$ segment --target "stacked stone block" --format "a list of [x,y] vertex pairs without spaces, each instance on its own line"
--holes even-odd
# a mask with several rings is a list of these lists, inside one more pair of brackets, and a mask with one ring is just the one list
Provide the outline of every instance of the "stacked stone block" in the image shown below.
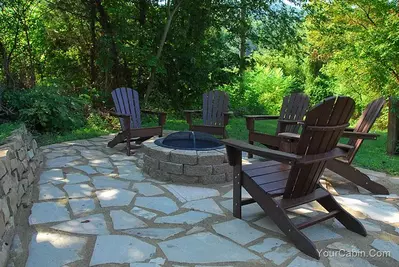
[[36,141],[28,132],[25,126],[22,126],[16,130],[5,140],[4,144],[0,146],[0,235],[1,239],[0,246],[0,267],[5,266],[8,257],[8,253],[14,234],[14,219],[19,207],[26,204],[30,200],[31,190],[30,186],[35,180],[37,171],[43,161],[43,155],[41,154]]
[[143,150],[144,154],[143,161],[143,171],[153,178],[162,181],[172,181],[178,183],[198,183],[209,184],[222,183],[232,180],[232,167],[227,163],[226,150],[222,149],[203,151],[169,149],[156,145],[152,139],[143,143]]

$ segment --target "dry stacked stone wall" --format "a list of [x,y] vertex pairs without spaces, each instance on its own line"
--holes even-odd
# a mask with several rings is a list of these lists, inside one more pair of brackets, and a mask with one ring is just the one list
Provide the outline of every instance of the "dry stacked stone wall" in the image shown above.
[[31,186],[37,176],[37,172],[43,160],[43,155],[41,154],[36,141],[27,130],[24,125],[13,131],[10,136],[6,139],[0,147],[0,234],[1,238],[0,247],[0,267],[6,266],[9,249],[13,239],[15,226],[14,219],[20,206],[27,206],[30,201],[32,192]]

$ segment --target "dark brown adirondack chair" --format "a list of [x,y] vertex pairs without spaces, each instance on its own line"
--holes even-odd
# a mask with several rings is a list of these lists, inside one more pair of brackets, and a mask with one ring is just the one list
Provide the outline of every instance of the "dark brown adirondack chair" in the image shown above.
[[[166,113],[144,110],[140,110],[138,92],[130,88],[118,88],[112,91],[112,96],[116,112],[111,112],[110,115],[118,117],[121,125],[121,132],[116,135],[115,138],[108,143],[108,147],[113,147],[119,143],[126,142],[127,155],[130,155],[130,141],[133,140],[138,144],[154,136],[162,136],[163,130],[163,126],[166,121]],[[142,128],[141,125],[141,112],[149,114],[158,115],[159,121],[159,126]]]
[[[295,154],[254,146],[241,141],[226,139],[221,141],[226,145],[229,163],[234,168],[233,177],[233,213],[236,218],[241,218],[241,207],[256,201],[278,227],[296,246],[299,250],[312,257],[319,259],[319,255],[315,246],[307,236],[303,234],[300,230],[315,224],[334,217],[348,229],[366,237],[366,231],[362,224],[339,205],[328,191],[321,187],[319,180],[328,161],[334,158],[345,156],[349,152],[345,149],[337,147],[338,142],[354,110],[354,101],[348,97],[331,97],[311,109],[306,115],[302,131]],[[287,216],[286,210],[315,200],[322,205],[328,212],[312,217],[308,221],[296,224]],[[257,163],[242,166],[242,151],[243,151],[273,160]],[[253,199],[241,200],[241,187],[245,188]]]
[[[278,134],[282,132],[287,132],[297,134],[300,128],[300,123],[301,123],[308,108],[309,104],[309,98],[307,95],[300,93],[294,93],[290,95],[283,98],[283,102],[280,113],[280,115],[246,115],[246,123],[249,134],[248,138],[249,144],[254,144],[254,142],[258,142],[267,146],[270,148],[277,149],[281,146],[281,138],[277,137]],[[272,135],[255,131],[255,120],[277,120],[277,125],[276,134]],[[248,154],[248,158],[252,158],[252,154]]]
[[[223,136],[223,139],[227,137],[226,127],[229,121],[229,116],[233,113],[228,111],[229,99],[227,93],[218,90],[214,90],[203,94],[203,110],[186,110],[184,111],[189,128],[190,131],[194,131],[205,132],[210,134]],[[193,125],[193,115],[197,113],[202,113],[203,125]]]
[[346,129],[343,136],[349,138],[347,145],[354,147],[347,156],[329,161],[327,165],[327,168],[343,177],[375,194],[389,194],[387,188],[380,184],[371,180],[367,175],[352,166],[351,164],[356,155],[357,152],[365,139],[376,140],[379,135],[370,133],[369,132],[379,115],[385,103],[385,98],[379,98],[370,103],[366,108],[362,114],[356,125],[353,129]]

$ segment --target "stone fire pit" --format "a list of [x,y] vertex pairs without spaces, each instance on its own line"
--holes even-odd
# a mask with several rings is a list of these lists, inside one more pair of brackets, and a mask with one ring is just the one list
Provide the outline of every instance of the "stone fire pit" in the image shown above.
[[232,180],[232,167],[227,163],[226,149],[211,149],[206,151],[202,151],[166,148],[156,144],[154,139],[143,142],[144,161],[143,172],[155,179],[163,181],[172,181],[178,183],[198,183],[207,184],[224,183]]

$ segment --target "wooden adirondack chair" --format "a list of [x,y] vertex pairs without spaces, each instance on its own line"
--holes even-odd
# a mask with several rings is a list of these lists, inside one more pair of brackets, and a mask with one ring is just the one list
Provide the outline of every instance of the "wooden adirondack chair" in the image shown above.
[[327,168],[343,177],[375,194],[389,194],[387,188],[380,184],[371,180],[367,175],[352,166],[351,164],[356,155],[357,152],[365,139],[376,140],[379,135],[370,133],[369,132],[379,115],[386,101],[384,98],[379,98],[370,103],[366,108],[362,114],[356,125],[353,129],[346,129],[343,136],[349,138],[347,145],[354,147],[347,156],[329,161],[327,165]]
[[[327,99],[313,108],[307,113],[306,117],[295,154],[254,146],[241,141],[226,139],[221,141],[226,145],[229,163],[233,168],[233,213],[236,218],[241,218],[241,207],[256,201],[278,227],[296,246],[299,250],[312,257],[319,259],[319,254],[311,240],[299,230],[334,217],[348,229],[366,237],[366,231],[362,224],[339,205],[328,191],[321,187],[319,180],[329,160],[347,155],[348,151],[336,146],[354,111],[354,101],[348,97],[333,97]],[[296,224],[287,216],[286,210],[315,200],[322,205],[328,212],[312,217],[308,221]],[[243,151],[273,160],[242,166],[242,151]],[[253,198],[246,200],[241,200],[241,189],[242,185]]]
[[[203,110],[186,110],[184,111],[189,128],[190,131],[195,131],[204,132],[215,135],[220,135],[224,138],[228,137],[227,136],[226,127],[229,121],[229,116],[233,113],[228,111],[229,99],[227,93],[218,90],[214,90],[203,94]],[[197,113],[202,113],[203,125],[193,125],[193,114]]]
[[[290,95],[285,97],[284,97],[282,106],[281,108],[280,115],[249,115],[245,116],[247,128],[249,132],[248,139],[249,144],[254,144],[254,142],[258,142],[267,146],[270,148],[278,149],[281,145],[281,138],[277,137],[278,134],[282,132],[287,132],[297,134],[300,128],[300,123],[301,123],[308,108],[309,104],[309,98],[307,95],[300,93],[294,93]],[[277,120],[277,127],[275,135],[271,135],[255,131],[255,120]],[[252,154],[248,154],[248,158],[252,158]],[[284,143],[287,145],[289,143]]]
[[[119,143],[126,142],[127,155],[130,155],[130,141],[133,139],[136,143],[140,143],[154,136],[162,136],[163,130],[163,126],[166,121],[166,113],[144,110],[140,111],[139,98],[137,91],[130,88],[118,88],[112,91],[112,96],[116,112],[111,112],[110,115],[118,117],[121,125],[121,132],[116,135],[115,138],[108,143],[108,147],[113,147]],[[141,125],[141,112],[149,114],[158,115],[159,121],[159,126],[142,128]]]

